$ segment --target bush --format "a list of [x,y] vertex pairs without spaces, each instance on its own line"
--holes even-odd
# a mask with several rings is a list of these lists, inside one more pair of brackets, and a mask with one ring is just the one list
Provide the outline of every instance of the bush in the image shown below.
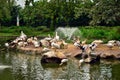
[[37,32],[38,31],[42,31],[47,29],[47,27],[45,26],[40,26],[36,27]]
[[82,36],[83,38],[87,38],[89,41],[87,42],[91,42],[92,40],[99,39],[104,40],[106,42],[109,40],[120,40],[120,27],[80,27],[80,31],[82,32]]

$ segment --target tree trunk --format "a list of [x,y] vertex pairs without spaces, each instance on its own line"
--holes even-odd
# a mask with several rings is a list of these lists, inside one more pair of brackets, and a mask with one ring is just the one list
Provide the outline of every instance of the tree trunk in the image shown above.
[[55,17],[51,16],[51,20],[50,27],[51,30],[54,30],[54,18]]
[[2,27],[1,25],[1,21],[0,23],[0,31]]
[[17,20],[16,23],[17,21],[16,25],[19,26],[19,15],[17,15]]

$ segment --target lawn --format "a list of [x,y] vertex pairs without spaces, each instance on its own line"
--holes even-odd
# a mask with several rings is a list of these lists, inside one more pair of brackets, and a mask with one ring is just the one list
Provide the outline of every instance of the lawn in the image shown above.
[[[112,27],[107,27],[99,26],[93,27],[87,26],[81,27],[82,26],[78,27],[81,32],[81,34],[80,34],[82,39],[88,39],[88,43],[96,39],[100,39],[104,41],[105,42],[107,42],[109,40],[114,40],[112,39],[116,40],[120,40],[120,26]],[[4,37],[11,36],[19,36],[21,31],[24,31],[25,34],[29,36],[48,36],[46,35],[51,34],[53,36],[55,33],[55,31],[51,31],[50,29],[45,27],[46,26],[33,27],[19,26],[20,27],[16,26],[11,26],[13,27],[1,27],[0,30],[0,36],[6,36]]]

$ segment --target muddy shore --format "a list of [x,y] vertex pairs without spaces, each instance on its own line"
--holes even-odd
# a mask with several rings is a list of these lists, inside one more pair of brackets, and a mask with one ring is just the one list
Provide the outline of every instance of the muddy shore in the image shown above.
[[[120,59],[120,48],[116,46],[115,46],[111,49],[106,46],[106,44],[99,44],[95,50],[91,52],[93,53],[91,54],[100,55],[100,58],[105,58],[106,59],[110,58],[115,59]],[[59,51],[63,53],[67,56],[72,57],[74,57],[80,54],[81,54],[82,51],[74,46],[73,44],[69,44],[67,49],[56,49],[56,51]],[[42,54],[42,50],[43,48],[42,47],[36,48],[35,48],[32,46],[25,46],[27,47],[23,47],[17,48],[21,51],[28,52],[32,52],[33,54],[37,54],[41,55]]]

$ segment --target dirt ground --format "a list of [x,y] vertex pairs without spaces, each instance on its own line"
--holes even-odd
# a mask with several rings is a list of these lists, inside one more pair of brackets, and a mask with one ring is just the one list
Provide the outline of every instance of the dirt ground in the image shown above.
[[[120,48],[117,46],[115,46],[111,49],[106,46],[106,44],[99,44],[95,50],[92,52],[96,54],[96,55],[100,55],[101,58],[110,58],[108,57],[120,59]],[[69,56],[73,57],[79,54],[81,54],[82,51],[78,48],[76,48],[73,44],[69,44],[67,49],[56,49],[56,51],[59,51],[63,53],[67,56]],[[26,46],[28,47],[23,47],[19,48],[20,50],[25,51],[29,51],[39,54],[41,54],[41,52],[43,48],[39,47],[41,48],[34,48],[31,46]]]

